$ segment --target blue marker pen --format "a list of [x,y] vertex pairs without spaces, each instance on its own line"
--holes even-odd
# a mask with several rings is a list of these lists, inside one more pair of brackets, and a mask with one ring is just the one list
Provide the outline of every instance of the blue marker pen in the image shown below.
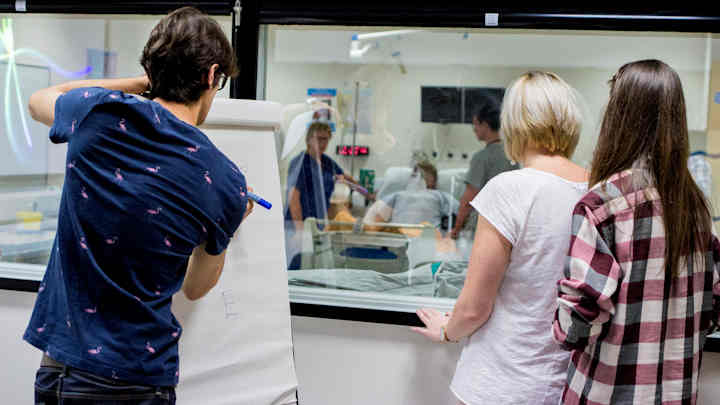
[[260,205],[269,210],[272,206],[272,204],[259,196],[253,193],[248,191],[246,194],[248,197]]

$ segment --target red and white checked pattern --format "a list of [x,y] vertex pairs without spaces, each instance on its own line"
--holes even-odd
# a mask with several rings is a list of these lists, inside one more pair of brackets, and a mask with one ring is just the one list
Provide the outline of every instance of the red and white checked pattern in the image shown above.
[[720,243],[714,238],[712,251],[696,253],[693,264],[684,259],[675,275],[666,282],[665,259],[665,235],[659,194],[647,181],[647,174],[639,170],[628,170],[612,176],[605,185],[597,185],[577,204],[573,214],[572,234],[565,276],[558,284],[558,309],[553,327],[554,337],[564,347],[573,351],[562,404],[696,404],[698,373],[703,343],[713,318],[717,320],[717,304],[720,299],[720,286],[716,265],[720,260]]

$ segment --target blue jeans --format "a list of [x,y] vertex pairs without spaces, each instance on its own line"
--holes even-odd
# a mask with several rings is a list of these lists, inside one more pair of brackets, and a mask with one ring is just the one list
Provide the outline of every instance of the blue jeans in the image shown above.
[[101,377],[66,366],[41,366],[37,372],[35,386],[35,405],[175,405],[175,391],[173,387],[156,387],[137,385],[111,380]]

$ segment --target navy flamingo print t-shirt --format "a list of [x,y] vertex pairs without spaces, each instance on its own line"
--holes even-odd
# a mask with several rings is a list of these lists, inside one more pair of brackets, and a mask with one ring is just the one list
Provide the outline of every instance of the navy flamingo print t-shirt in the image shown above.
[[171,312],[171,298],[182,286],[189,258],[194,248],[205,242],[208,254],[221,254],[241,222],[247,203],[245,178],[235,165],[215,147],[200,130],[180,120],[157,103],[143,98],[100,88],[81,88],[65,93],[56,102],[54,124],[50,131],[51,142],[68,144],[66,171],[55,242],[24,339],[59,362],[110,379],[152,386],[174,386],[178,380],[178,343],[182,328]]

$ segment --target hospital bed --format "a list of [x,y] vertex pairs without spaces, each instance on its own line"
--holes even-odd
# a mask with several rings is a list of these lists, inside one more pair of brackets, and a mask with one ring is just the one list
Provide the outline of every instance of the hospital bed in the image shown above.
[[[419,257],[413,254],[418,244],[425,240],[435,242],[435,227],[428,225],[382,223],[344,222],[306,218],[304,228],[310,237],[303,240],[301,265],[301,269],[336,268],[348,268],[362,270],[371,270],[383,273],[396,273],[405,272],[422,260],[428,261],[431,257]],[[414,233],[418,236],[412,238],[401,231]]]
[[[357,223],[308,218],[305,223],[300,245],[301,269],[327,269],[340,268],[362,270],[370,270],[385,274],[408,272],[421,263],[442,259],[462,259],[461,255],[450,257],[437,257],[436,248],[435,227],[427,224],[381,223],[375,224],[361,221]],[[407,167],[389,167],[376,184],[377,198],[381,199],[394,193],[404,190],[413,170]],[[457,199],[464,192],[464,183],[460,180],[464,177],[465,169],[444,169],[438,171],[438,190],[447,192]],[[354,216],[358,218],[364,217],[365,204],[353,201]],[[447,213],[451,218],[452,212]]]
[[423,263],[410,270],[397,273],[386,273],[365,269],[339,268],[323,268],[308,270],[297,270],[288,272],[289,285],[299,287],[310,287],[351,291],[391,294],[401,296],[435,297],[444,298],[457,298],[463,286],[468,263],[467,261],[440,261]]
[[[395,193],[405,190],[412,173],[412,168],[408,167],[388,167],[382,175],[376,179],[374,187],[377,199],[383,199]],[[452,196],[455,200],[459,201],[465,189],[465,185],[464,180],[467,168],[452,168],[450,169],[438,169],[437,190],[444,192]],[[359,193],[352,193],[352,214],[355,216],[364,216],[367,204],[363,196]],[[448,213],[448,217],[451,217],[451,213]]]
[[[383,175],[376,179],[374,187],[377,192],[377,197],[381,198],[392,193],[404,190],[409,180],[412,173],[412,168],[408,167],[398,167],[394,166],[386,169]],[[465,187],[463,180],[467,171],[467,168],[453,168],[451,169],[438,169],[437,189],[451,194],[454,198],[459,199],[463,194]]]

